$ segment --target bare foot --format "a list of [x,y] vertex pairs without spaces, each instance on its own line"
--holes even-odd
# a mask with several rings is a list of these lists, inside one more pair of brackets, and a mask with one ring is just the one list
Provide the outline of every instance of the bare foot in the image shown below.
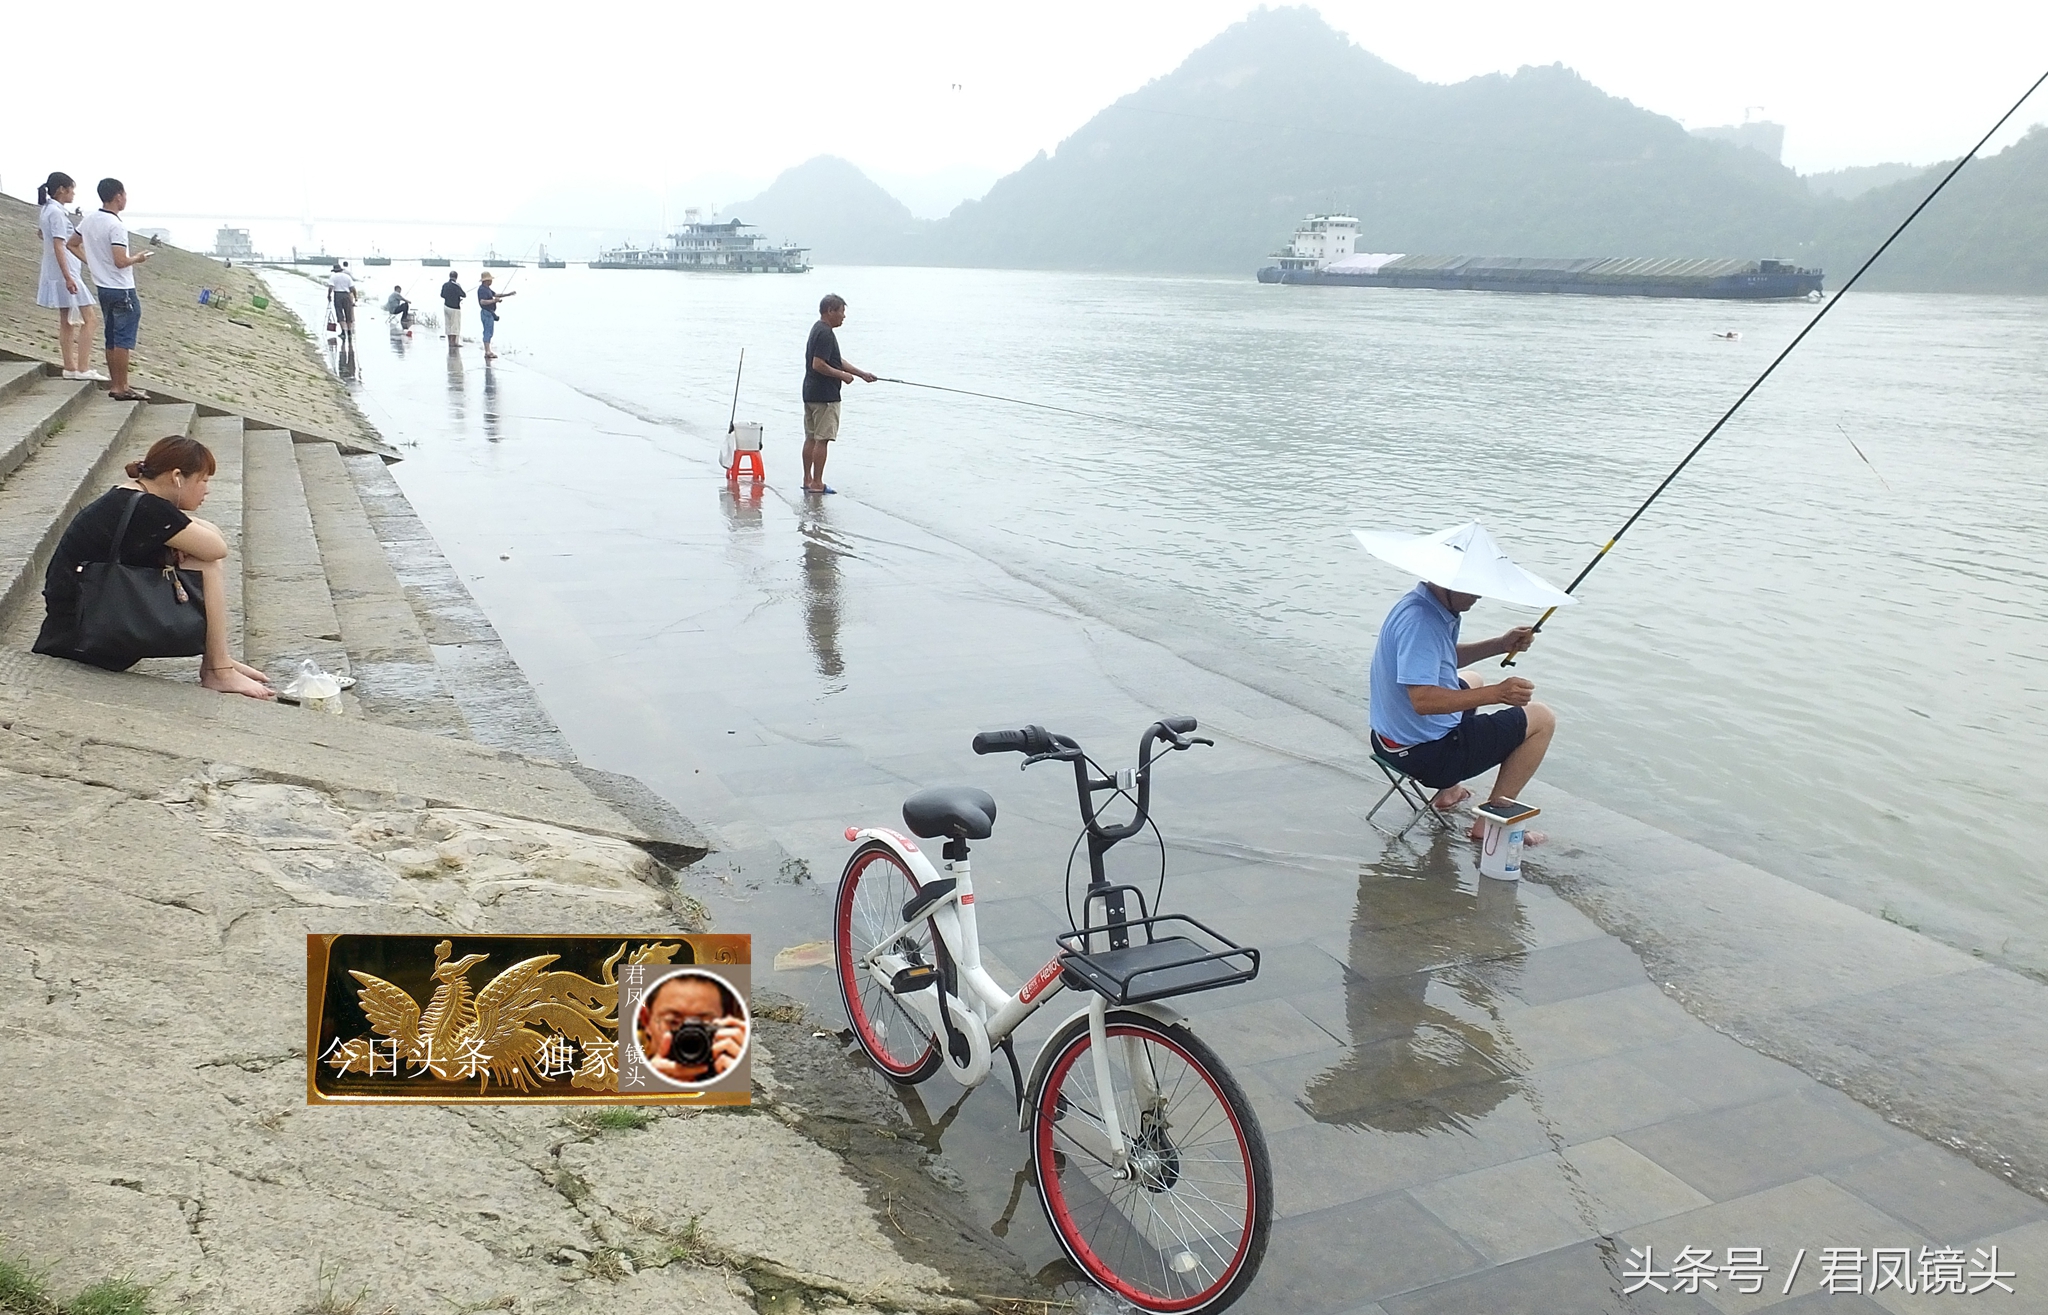
[[229,667],[207,667],[202,670],[201,683],[204,688],[217,691],[237,694],[261,700],[273,700],[276,696],[274,691],[267,685],[244,674],[237,664]]
[[263,684],[268,685],[272,683],[271,678],[264,672],[239,660],[230,658],[230,662],[234,668],[244,675]]
[[1431,806],[1440,811],[1450,811],[1470,798],[1472,793],[1469,789],[1461,785],[1453,785],[1438,792],[1431,800]]

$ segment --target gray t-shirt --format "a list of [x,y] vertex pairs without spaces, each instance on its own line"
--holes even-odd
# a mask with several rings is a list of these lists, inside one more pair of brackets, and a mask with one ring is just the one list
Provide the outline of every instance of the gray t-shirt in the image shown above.
[[805,351],[805,374],[802,391],[802,400],[807,403],[835,403],[841,400],[842,381],[835,376],[818,373],[812,363],[819,358],[835,368],[843,368],[842,359],[834,330],[820,319],[810,332]]

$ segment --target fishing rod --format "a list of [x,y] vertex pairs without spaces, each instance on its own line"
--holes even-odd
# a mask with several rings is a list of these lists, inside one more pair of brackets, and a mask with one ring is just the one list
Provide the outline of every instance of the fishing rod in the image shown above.
[[736,372],[731,412],[729,416],[728,434],[736,432],[736,417],[737,403],[744,366],[744,348],[740,348],[739,363]]
[[945,392],[1060,413],[1112,425],[1130,425],[1166,432],[1173,432],[1158,425],[1129,417],[1119,418],[1015,398],[889,377],[877,376],[877,382],[887,382],[912,387]]
[[[1880,257],[2037,90],[2048,81],[2048,72],[2044,72],[1907,216],[1775,358],[1652,491],[1563,591],[1572,595],[1623,536],[1784,361]],[[1539,632],[1559,608],[1555,604],[1545,611],[1531,631]],[[1511,651],[1502,660],[1501,666],[1513,666],[1517,654]]]

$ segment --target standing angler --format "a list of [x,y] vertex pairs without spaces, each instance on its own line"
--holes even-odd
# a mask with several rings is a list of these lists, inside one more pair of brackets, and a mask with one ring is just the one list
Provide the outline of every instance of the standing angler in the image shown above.
[[823,473],[831,443],[838,437],[842,384],[858,379],[873,383],[877,377],[842,359],[834,330],[845,323],[847,303],[837,294],[829,294],[820,301],[820,319],[810,332],[805,352],[806,368],[802,391],[804,407],[803,491],[826,495],[837,491],[824,484]]
[[459,283],[457,271],[451,269],[447,280],[440,289],[444,305],[445,330],[450,352],[459,350],[460,342],[462,305],[467,295]]

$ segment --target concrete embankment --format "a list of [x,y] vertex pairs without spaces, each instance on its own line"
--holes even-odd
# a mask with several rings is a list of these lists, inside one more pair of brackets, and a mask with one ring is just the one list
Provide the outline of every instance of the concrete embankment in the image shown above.
[[[519,1309],[537,1311],[971,1310],[967,1294],[1022,1290],[996,1248],[972,1246],[937,1188],[920,1192],[916,1139],[881,1147],[901,1112],[863,1105],[794,1005],[763,1008],[756,1109],[607,1120],[547,1109],[308,1109],[304,1103],[304,938],[309,932],[668,931],[703,929],[705,913],[677,879],[708,850],[697,829],[634,782],[582,768],[384,469],[384,446],[306,347],[302,326],[280,305],[251,313],[247,276],[175,250],[144,267],[145,326],[138,375],[157,403],[124,403],[53,373],[54,345],[32,300],[35,232],[28,208],[0,198],[0,873],[0,1066],[16,1076],[0,1163],[0,1260],[46,1271],[54,1300],[116,1274],[141,1282],[155,1311]],[[201,438],[222,464],[203,513],[230,539],[230,633],[249,659],[281,675],[306,656],[358,678],[341,719],[200,690],[194,660],[150,662],[117,675],[31,654],[42,574],[63,524],[152,441],[175,432]],[[859,1174],[842,1155],[849,1120],[877,1129]],[[198,307],[198,286],[229,288],[229,310]]]

